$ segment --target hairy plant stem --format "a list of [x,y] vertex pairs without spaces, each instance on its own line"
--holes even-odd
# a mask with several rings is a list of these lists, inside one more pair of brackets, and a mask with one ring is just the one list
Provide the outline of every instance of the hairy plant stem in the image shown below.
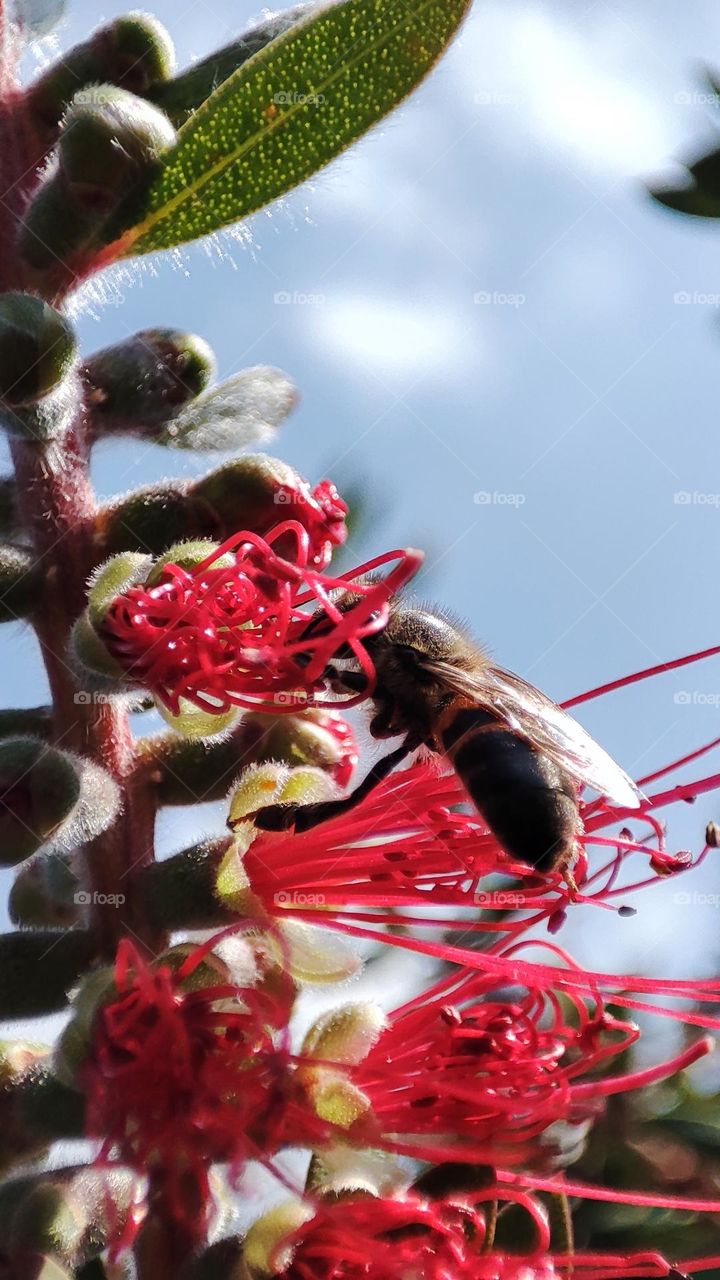
[[[86,846],[88,888],[97,898],[91,909],[91,923],[96,933],[100,953],[110,959],[120,936],[130,932],[153,953],[162,942],[144,922],[138,896],[132,892],[138,870],[153,859],[154,792],[134,769],[135,753],[127,713],[117,702],[80,698],[78,681],[68,659],[67,646],[72,626],[85,605],[85,583],[95,563],[92,528],[96,506],[88,475],[87,460],[82,445],[81,422],[60,441],[42,445],[20,441],[13,445],[21,517],[31,537],[43,572],[43,596],[33,621],[48,675],[53,708],[55,742],[96,760],[112,775],[123,791],[123,810],[113,826]],[[118,894],[125,900],[116,906]]]

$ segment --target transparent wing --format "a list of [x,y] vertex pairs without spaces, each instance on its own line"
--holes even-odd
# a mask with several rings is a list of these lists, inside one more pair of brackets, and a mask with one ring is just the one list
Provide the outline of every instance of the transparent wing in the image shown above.
[[462,671],[442,662],[427,662],[427,666],[447,688],[470,699],[483,709],[498,716],[511,730],[524,738],[553,761],[577,782],[590,787],[608,799],[611,803],[624,808],[638,808],[644,797],[632,780],[574,719],[532,685],[513,673],[488,664],[475,674]]

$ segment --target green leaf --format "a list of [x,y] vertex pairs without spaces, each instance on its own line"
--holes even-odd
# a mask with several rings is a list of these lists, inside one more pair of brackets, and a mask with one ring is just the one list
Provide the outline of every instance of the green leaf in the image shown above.
[[273,40],[321,6],[314,4],[300,4],[289,10],[272,15],[246,30],[240,37],[215,51],[174,78],[152,86],[145,95],[165,112],[176,126],[180,126],[211,94],[241,66]]
[[213,232],[261,208],[316,173],[400,103],[431,69],[457,30],[471,0],[370,0],[345,0],[296,25],[248,61],[207,99],[180,131],[176,145],[165,154],[159,174],[149,187],[145,218],[124,234],[118,246],[121,255],[142,254],[184,243]]

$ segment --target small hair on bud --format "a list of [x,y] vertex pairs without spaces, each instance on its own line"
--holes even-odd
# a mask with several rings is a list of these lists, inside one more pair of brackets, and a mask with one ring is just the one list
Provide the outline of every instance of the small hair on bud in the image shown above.
[[90,103],[102,89],[103,84],[114,84],[135,94],[143,95],[172,76],[175,59],[172,41],[167,31],[153,16],[139,11],[118,17],[94,31],[88,40],[64,53],[61,60],[52,64],[25,91],[26,108],[45,150],[54,142],[64,112],[72,99],[81,95]]
[[0,621],[15,621],[30,614],[39,602],[41,588],[41,575],[34,555],[28,548],[5,543],[0,545]]

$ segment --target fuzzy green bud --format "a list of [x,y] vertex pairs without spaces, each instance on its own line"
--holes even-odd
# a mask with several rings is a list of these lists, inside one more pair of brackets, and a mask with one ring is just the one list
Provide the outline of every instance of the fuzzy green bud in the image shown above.
[[219,869],[231,843],[231,837],[211,838],[159,862],[153,863],[141,872],[145,910],[151,924],[161,930],[196,929],[214,928],[233,921],[234,913],[219,899],[216,886]]
[[122,552],[144,550],[154,555],[163,554],[172,544],[182,540],[219,532],[218,522],[208,504],[190,496],[187,483],[167,481],[140,489],[100,510],[95,522],[95,538],[105,553],[112,555]]
[[233,831],[250,819],[257,810],[272,804],[302,805],[324,801],[334,796],[336,792],[332,782],[322,770],[310,767],[291,768],[278,764],[251,765],[244,770],[234,787],[230,797],[228,815],[228,825]]
[[0,398],[5,405],[16,406],[37,401],[56,388],[70,370],[75,360],[76,346],[73,330],[65,318],[41,299],[28,294],[14,292],[0,295]]
[[19,512],[17,498],[17,484],[14,476],[1,476],[0,481],[0,536],[6,538],[13,539],[21,533],[22,523]]
[[92,207],[95,213],[112,210],[131,191],[150,176],[161,156],[176,140],[175,130],[163,113],[135,95],[113,86],[103,85],[84,92],[74,98],[66,115],[59,143],[60,171],[75,199],[84,207]]
[[[120,1234],[137,1194],[138,1178],[123,1169],[103,1170],[79,1168],[45,1173],[29,1183],[11,1215],[3,1245],[13,1263],[25,1263],[33,1255],[39,1260],[65,1267],[80,1267],[101,1253],[111,1239]],[[46,1272],[22,1270],[19,1275],[45,1276]]]
[[27,548],[8,544],[0,544],[0,621],[14,621],[31,613],[38,603],[41,589],[41,576],[36,564],[34,555]]
[[348,781],[357,758],[354,740],[350,728],[338,715],[323,708],[309,708],[292,715],[274,716],[258,712],[246,713],[236,734],[240,757],[246,764],[276,761],[297,767],[307,765],[324,770],[342,787]]
[[37,739],[26,737],[0,740],[0,864],[15,865],[44,846],[66,851],[94,837],[113,822],[119,806],[119,789],[110,774],[92,760],[62,751]]
[[309,15],[320,6],[316,3],[297,5],[290,9],[273,14],[245,31],[240,37],[189,67],[186,71],[174,78],[153,88],[149,94],[150,98],[165,111],[177,125],[184,123],[212,92],[253,56],[296,23]]
[[0,935],[0,1020],[11,1020],[53,1013],[65,1008],[69,991],[94,958],[97,944],[91,933],[79,929],[66,932],[37,930]]
[[81,787],[80,775],[74,758],[36,739],[30,737],[5,739],[0,745],[0,864],[14,865],[38,851],[72,814],[80,799]]
[[97,83],[112,83],[141,96],[173,74],[174,50],[169,35],[159,22],[148,14],[136,12],[119,17],[95,31],[88,40],[65,53],[61,61],[50,66],[28,89],[26,95],[27,108],[45,147],[52,145],[64,111],[73,98],[84,94],[91,95]]
[[244,1259],[252,1275],[267,1276],[275,1275],[286,1270],[292,1259],[292,1247],[282,1248],[283,1240],[292,1236],[306,1222],[310,1221],[314,1215],[313,1206],[296,1200],[278,1205],[268,1211],[253,1223],[244,1239]]
[[157,170],[161,156],[175,142],[175,131],[165,116],[143,99],[111,85],[98,86],[84,93],[85,100],[74,100],[66,115],[59,143],[59,164],[30,203],[20,227],[17,244],[21,265],[29,282],[44,293],[62,294],[91,269],[100,252],[141,215],[144,193]]
[[181,408],[204,390],[215,372],[215,358],[209,345],[199,336],[172,329],[149,329],[140,332],[122,342],[95,353],[88,361],[83,372],[92,431],[95,438],[115,433],[132,434],[152,439],[160,428],[177,414]]
[[222,529],[230,531],[240,528],[263,534],[287,514],[282,502],[278,500],[278,496],[294,492],[300,482],[298,474],[291,466],[279,460],[263,454],[244,456],[224,464],[199,480],[192,488],[193,495],[202,498],[213,511]]
[[59,927],[70,928],[82,918],[82,906],[77,900],[79,881],[71,867],[68,858],[57,853],[47,856],[41,855],[22,866],[19,870],[9,893],[8,910],[12,923],[23,927]]
[[0,1045],[0,1169],[5,1169],[20,1160],[41,1154],[53,1141],[83,1136],[84,1103],[81,1095],[60,1083],[48,1068],[49,1049],[20,1044]]

